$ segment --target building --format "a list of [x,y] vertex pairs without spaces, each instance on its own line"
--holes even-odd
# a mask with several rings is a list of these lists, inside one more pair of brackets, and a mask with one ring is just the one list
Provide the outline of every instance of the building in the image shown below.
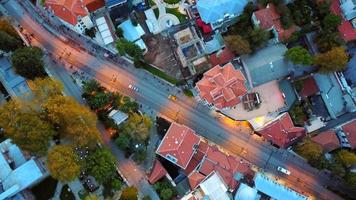
[[232,64],[228,63],[222,67],[219,65],[217,65],[208,71],[204,73],[203,77],[200,81],[196,83],[196,88],[199,92],[201,99],[205,101],[209,106],[214,107],[219,110],[229,108],[234,106],[241,102],[241,98],[247,93],[246,80],[244,76],[240,70],[236,70]]
[[236,22],[238,16],[242,14],[245,7],[249,0],[197,0],[196,7],[200,17],[204,24],[210,25],[213,30],[218,29],[225,31],[227,27],[231,25]]
[[331,5],[330,8],[331,12],[342,17],[342,22],[339,26],[338,29],[340,33],[340,35],[344,40],[348,42],[356,39],[356,1],[354,0],[333,0]]
[[255,11],[252,15],[252,20],[255,26],[266,30],[271,31],[274,36],[273,40],[272,41],[273,43],[277,43],[285,40],[289,38],[296,30],[296,26],[294,25],[287,29],[283,28],[280,18],[281,18],[280,14],[278,13],[274,4],[270,3],[268,4],[267,4],[266,8]]
[[176,123],[172,123],[157,150],[156,153],[161,156],[183,169],[187,167],[195,152],[195,150],[199,144],[200,140],[199,136],[197,136],[193,130],[188,127]]
[[229,191],[228,193],[228,188],[224,182],[218,172],[213,172],[212,174],[207,177],[201,177],[205,180],[200,180],[198,185],[196,189],[195,189],[187,195],[182,198],[181,200],[192,200],[190,199],[198,200],[202,200],[206,199],[213,200],[231,200]]
[[116,6],[120,6],[127,3],[127,0],[105,0],[105,3],[106,7],[111,8],[115,7]]
[[332,151],[341,147],[340,142],[334,130],[330,130],[317,134],[319,135],[313,136],[311,140],[319,144],[323,149],[324,153],[327,153]]
[[291,145],[305,136],[306,136],[306,132],[304,128],[300,127],[295,127],[291,119],[290,115],[287,112],[280,115],[275,119],[269,122],[261,128],[255,130],[257,133],[261,135],[273,144],[281,148],[285,148]]
[[108,117],[112,119],[117,125],[119,125],[123,122],[128,119],[128,115],[118,110],[113,110],[109,113]]
[[356,149],[356,121],[355,119],[341,126],[341,130],[339,134],[341,137],[345,138],[348,144],[343,146],[348,147],[352,149]]
[[90,13],[94,12],[100,8],[104,7],[104,2],[101,0],[45,0],[45,7],[49,10],[55,15],[67,26],[80,33],[84,33],[85,30],[93,27],[94,25],[90,17]]
[[26,194],[24,191],[25,189],[30,187],[44,179],[48,174],[42,164],[36,159],[25,154],[21,151],[17,145],[11,143],[10,138],[0,143],[0,182],[0,199],[7,199],[13,197],[16,199],[26,199]]
[[141,49],[146,52],[148,50],[144,42],[141,38],[145,33],[140,24],[134,25],[133,24],[130,18],[119,25],[118,27],[122,29],[123,33],[123,37],[127,40],[134,43],[140,47],[140,49]]

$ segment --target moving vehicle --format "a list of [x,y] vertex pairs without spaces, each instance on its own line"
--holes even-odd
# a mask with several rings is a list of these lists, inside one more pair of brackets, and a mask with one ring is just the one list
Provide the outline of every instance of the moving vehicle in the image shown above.
[[137,92],[140,90],[137,88],[137,87],[130,84],[129,87],[131,89]]
[[290,171],[282,167],[278,166],[277,169],[279,171],[287,175],[290,175],[292,173]]

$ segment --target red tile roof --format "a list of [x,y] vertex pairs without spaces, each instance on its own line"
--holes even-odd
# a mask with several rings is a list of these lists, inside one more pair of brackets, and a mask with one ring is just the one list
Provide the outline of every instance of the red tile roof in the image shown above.
[[352,149],[355,149],[356,147],[356,120],[354,120],[342,126],[342,128],[350,145]]
[[347,20],[344,18],[340,7],[339,0],[333,0],[331,5],[330,8],[331,12],[332,12],[337,15],[338,15],[342,18],[342,22],[341,25],[339,25],[338,29],[340,33],[340,35],[344,40],[348,42],[349,41],[356,40],[356,29],[352,26],[351,22]]
[[220,150],[215,146],[208,146],[208,149],[199,169],[200,172],[206,176],[213,172],[213,171],[218,172],[224,181],[232,190],[236,189],[238,182],[234,179],[234,175],[238,172],[244,175],[254,173],[251,169],[249,164],[245,161],[239,160],[234,156],[228,155]]
[[103,0],[84,0],[83,2],[80,0],[46,0],[45,5],[45,7],[53,11],[56,16],[69,23],[75,26],[77,23],[78,17],[84,17],[88,15],[89,14],[88,9],[91,13],[92,12],[104,6],[105,4]]
[[306,134],[306,132],[304,128],[300,127],[295,127],[288,112],[286,112],[275,119],[260,130],[257,130],[257,132],[267,139],[269,140],[276,145],[282,148],[285,148],[289,146],[298,139],[303,138]]
[[226,107],[230,107],[234,106],[240,102],[240,97],[246,94],[247,90],[245,84],[246,80],[244,76],[240,70],[236,70],[231,63],[227,63],[224,67],[216,66],[204,73],[203,77],[196,85],[200,93],[201,98],[206,100],[208,103],[213,104],[216,108],[221,109]]
[[321,145],[323,149],[326,153],[334,150],[338,148],[340,148],[340,143],[338,138],[333,130],[329,130],[324,132],[318,134],[318,135],[313,137],[311,140]]
[[176,123],[172,123],[167,132],[160,145],[157,150],[157,153],[163,157],[184,169],[187,167],[195,151],[195,147],[194,146],[199,144],[200,140],[199,136],[197,136],[193,130],[185,126]]
[[319,89],[313,77],[312,76],[303,80],[302,87],[302,89],[299,94],[303,98],[311,96],[319,92]]
[[148,177],[148,182],[149,180],[150,184],[154,184],[155,183],[167,174],[167,172],[166,170],[158,160],[155,160],[151,172]]
[[196,17],[196,22],[198,26],[203,32],[205,34],[211,33],[212,32],[212,28],[210,24],[207,24],[204,22],[202,20],[199,16],[197,19]]
[[190,187],[192,190],[198,186],[205,178],[206,177],[202,174],[196,171],[194,173],[193,171],[190,175],[189,173],[188,179]]
[[253,12],[256,17],[256,19],[260,22],[259,27],[265,29],[270,29],[274,27],[278,33],[279,41],[283,41],[289,38],[296,30],[296,26],[292,25],[289,29],[284,29],[281,23],[280,16],[275,7],[274,4],[270,3],[271,4],[268,4],[266,8],[258,10],[259,11]]
[[89,12],[93,12],[105,6],[105,1],[103,0],[83,0],[83,1],[87,8]]
[[219,51],[215,53],[210,55],[209,59],[209,63],[213,65],[213,66],[226,64],[227,63],[233,60],[235,57],[234,53],[229,50],[229,49],[225,47],[224,49]]

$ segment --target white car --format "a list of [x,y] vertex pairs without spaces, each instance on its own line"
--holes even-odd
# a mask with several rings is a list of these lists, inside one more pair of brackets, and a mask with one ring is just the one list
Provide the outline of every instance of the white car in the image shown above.
[[131,89],[137,92],[140,90],[137,88],[137,87],[130,84],[129,87]]
[[290,175],[292,173],[290,171],[282,167],[278,166],[277,169],[279,171],[287,175]]

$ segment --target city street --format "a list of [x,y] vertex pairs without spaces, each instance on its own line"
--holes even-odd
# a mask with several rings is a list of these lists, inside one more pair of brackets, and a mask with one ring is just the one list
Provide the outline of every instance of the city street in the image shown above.
[[[307,195],[311,195],[318,199],[341,199],[339,197],[325,188],[326,185],[339,191],[343,191],[356,196],[355,191],[350,191],[337,181],[333,180],[327,175],[311,167],[302,159],[286,150],[276,149],[266,142],[257,136],[251,136],[252,131],[248,126],[241,124],[219,115],[206,107],[198,103],[194,99],[184,96],[180,89],[172,86],[159,79],[154,77],[144,70],[134,68],[129,62],[119,61],[126,65],[116,65],[101,58],[104,51],[97,50],[96,56],[80,48],[76,44],[63,42],[45,29],[40,23],[46,23],[35,20],[36,12],[26,13],[15,0],[10,0],[3,4],[11,16],[20,23],[23,28],[29,32],[34,34],[41,47],[47,51],[49,55],[59,60],[64,60],[58,66],[67,66],[59,70],[66,70],[70,72],[70,65],[77,67],[82,71],[98,80],[102,84],[109,89],[115,89],[126,95],[130,96],[142,104],[160,113],[165,116],[175,120],[179,123],[184,124],[192,128],[199,134],[224,148],[234,154],[239,155],[262,169],[267,173],[275,175],[288,186],[300,192],[303,191]],[[282,166],[291,171],[291,176],[283,176],[276,171],[277,166]],[[139,93],[128,88],[129,83],[139,88]],[[167,99],[170,94],[176,95],[178,99],[174,101]],[[62,79],[64,85],[68,84],[73,79]],[[77,93],[81,91],[74,90],[70,93]],[[117,81],[112,81],[114,76]]]

